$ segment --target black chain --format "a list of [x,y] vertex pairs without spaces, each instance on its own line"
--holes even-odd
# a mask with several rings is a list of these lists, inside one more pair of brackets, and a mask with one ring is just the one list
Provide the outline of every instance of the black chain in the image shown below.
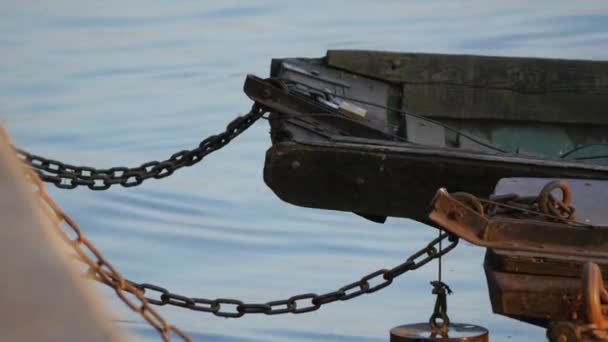
[[[291,313],[298,314],[319,310],[323,305],[338,301],[345,301],[380,290],[390,285],[394,279],[409,271],[418,269],[432,260],[441,257],[456,247],[458,241],[457,237],[448,233],[443,233],[425,247],[412,255],[403,263],[391,269],[381,269],[371,273],[354,282],[344,286],[335,291],[319,295],[314,293],[299,294],[286,299],[262,303],[245,303],[241,300],[224,298],[212,299],[189,297],[173,293],[167,289],[153,284],[143,283],[138,283],[128,280],[134,287],[149,295],[145,297],[149,303],[160,306],[169,305],[180,307],[196,311],[212,313],[216,316],[228,318],[238,318],[248,314],[256,314],[275,315]],[[436,246],[447,238],[451,243],[445,248],[438,250]],[[91,274],[93,278],[107,285],[111,285],[104,281],[98,276]],[[149,296],[150,292],[156,295]]]
[[19,158],[34,169],[43,181],[51,183],[62,189],[73,189],[79,186],[85,186],[93,190],[105,190],[116,184],[126,187],[136,186],[150,178],[160,179],[169,176],[175,171],[185,166],[191,166],[199,162],[207,155],[222,148],[248,128],[267,112],[255,103],[249,113],[243,116],[239,116],[228,124],[225,131],[207,138],[200,142],[197,148],[190,150],[182,150],[172,155],[169,159],[162,161],[151,161],[136,167],[114,167],[106,169],[98,169],[86,166],[76,166],[35,155],[19,149],[15,148]]

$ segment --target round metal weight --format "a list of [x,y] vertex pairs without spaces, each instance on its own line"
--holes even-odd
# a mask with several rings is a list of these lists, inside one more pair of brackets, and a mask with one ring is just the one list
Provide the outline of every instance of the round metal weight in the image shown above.
[[465,341],[472,342],[489,342],[489,337],[488,330],[480,326],[462,323],[450,323],[448,332],[446,334],[436,333],[432,331],[428,322],[426,323],[420,323],[403,325],[391,329],[390,336],[390,342],[430,342],[434,341],[451,342]]

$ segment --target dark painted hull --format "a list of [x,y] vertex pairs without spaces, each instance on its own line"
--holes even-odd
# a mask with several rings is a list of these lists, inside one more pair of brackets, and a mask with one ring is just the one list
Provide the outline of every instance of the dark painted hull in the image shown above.
[[486,155],[432,148],[423,148],[401,144],[391,144],[375,145],[370,143],[305,141],[292,141],[275,143],[267,152],[264,173],[264,181],[282,200],[300,206],[347,211],[365,214],[404,217],[426,222],[432,199],[438,188],[445,187],[452,192],[465,191],[484,198],[492,194],[497,183],[501,178],[516,177],[552,177],[598,179],[608,179],[608,167],[598,165],[562,162],[540,159]]
[[[524,177],[608,179],[608,164],[559,159],[563,152],[581,145],[608,142],[608,118],[600,108],[608,108],[608,63],[600,62],[419,54],[404,54],[350,51],[332,51],[324,59],[273,59],[270,81],[249,76],[244,89],[252,99],[272,112],[270,119],[273,145],[267,153],[264,176],[265,182],[282,200],[301,206],[354,212],[367,215],[407,217],[426,222],[430,202],[437,188],[446,187],[450,191],[463,191],[487,198],[499,179],[509,177]],[[364,117],[346,115],[338,103],[349,102],[366,113]]]

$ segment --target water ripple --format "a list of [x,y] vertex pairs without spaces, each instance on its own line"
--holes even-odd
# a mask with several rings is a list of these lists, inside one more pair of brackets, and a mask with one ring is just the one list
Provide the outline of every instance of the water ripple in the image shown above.
[[[608,5],[599,1],[549,2],[512,1],[508,2],[466,1],[349,0],[296,2],[256,1],[108,1],[87,3],[71,0],[59,0],[51,2],[0,2],[0,72],[0,112],[16,142],[33,151],[73,163],[107,167],[117,164],[134,166],[151,159],[164,159],[175,151],[196,146],[205,136],[219,132],[238,113],[245,113],[252,103],[241,91],[246,74],[268,75],[271,58],[290,56],[321,57],[327,48],[350,48],[437,52],[524,55],[563,58],[608,58]],[[264,154],[270,144],[267,122],[258,123],[225,149],[192,168],[180,170],[168,179],[147,181],[137,189],[116,188],[106,192],[49,190],[108,257],[129,277],[159,283],[187,294],[206,296],[238,296],[256,301],[288,296],[298,292],[331,290],[375,269],[394,266],[436,236],[436,231],[412,221],[391,219],[384,225],[373,224],[352,214],[296,207],[280,201],[262,182]],[[431,265],[406,276],[382,292],[326,307],[313,314],[272,318],[256,316],[241,320],[224,320],[165,307],[161,311],[171,322],[183,327],[197,340],[246,342],[263,341],[381,341],[391,326],[420,319],[420,312],[429,312],[433,303],[428,282],[435,277],[436,269]],[[543,330],[492,315],[482,268],[483,250],[462,242],[444,263],[447,279],[457,292],[450,299],[450,308],[459,319],[489,326],[493,340],[537,341],[544,337]],[[138,320],[126,327],[144,340],[157,341],[157,333]],[[101,290],[120,318],[135,319],[107,290]]]

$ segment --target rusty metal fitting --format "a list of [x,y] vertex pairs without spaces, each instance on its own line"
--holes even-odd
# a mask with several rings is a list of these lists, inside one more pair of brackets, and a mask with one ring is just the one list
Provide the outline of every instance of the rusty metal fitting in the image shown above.
[[[564,220],[565,221],[572,221],[576,219],[576,213],[575,208],[571,206],[572,198],[572,193],[568,183],[561,181],[551,181],[541,191],[539,195],[538,202],[539,209],[543,214],[554,216]],[[558,189],[562,191],[562,199],[560,200],[553,196],[552,192]]]
[[587,322],[594,325],[599,329],[608,329],[608,291],[605,289],[600,267],[596,263],[588,262],[584,265],[583,274],[583,301],[585,316]]

